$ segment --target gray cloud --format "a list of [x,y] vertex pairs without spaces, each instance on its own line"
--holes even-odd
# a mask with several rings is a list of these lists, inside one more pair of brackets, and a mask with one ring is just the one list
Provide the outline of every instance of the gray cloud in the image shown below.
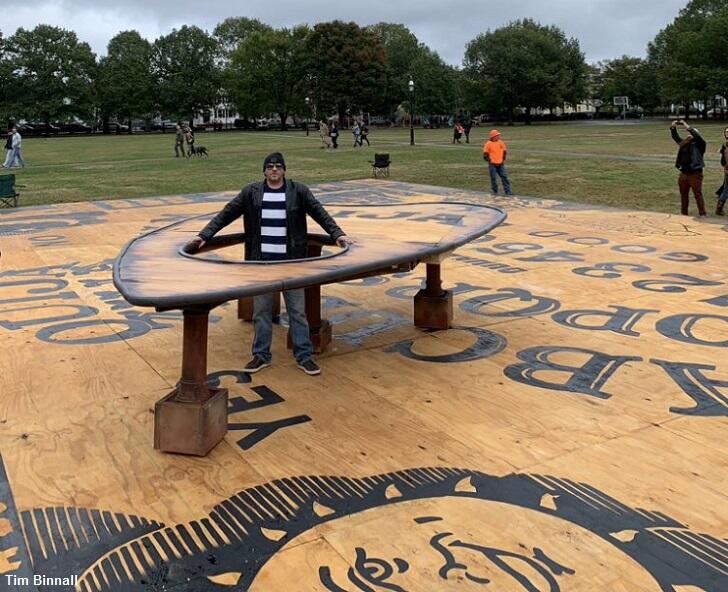
[[648,43],[660,29],[673,20],[687,0],[554,0],[548,2],[531,0],[512,0],[500,3],[480,0],[465,0],[450,4],[428,0],[402,0],[397,3],[381,0],[363,2],[311,0],[304,2],[281,0],[275,2],[218,0],[214,3],[189,0],[157,0],[153,2],[141,0],[28,0],[22,4],[6,3],[0,21],[0,30],[8,37],[19,27],[31,28],[40,23],[50,24],[73,30],[99,54],[104,54],[108,40],[120,30],[136,29],[150,41],[184,24],[196,25],[211,31],[217,23],[229,16],[253,17],[277,27],[339,19],[366,25],[382,21],[402,23],[408,26],[421,41],[440,54],[449,63],[460,66],[466,44],[478,34],[524,17],[560,27],[567,35],[578,39],[589,62],[626,55],[644,56]]

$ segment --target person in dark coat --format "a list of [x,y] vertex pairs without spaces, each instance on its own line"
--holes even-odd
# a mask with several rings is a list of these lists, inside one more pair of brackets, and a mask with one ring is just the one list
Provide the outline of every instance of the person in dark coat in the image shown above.
[[[337,224],[307,186],[285,178],[286,165],[282,153],[274,152],[266,157],[263,165],[264,181],[248,184],[183,249],[190,254],[197,251],[218,232],[237,219],[243,217],[245,238],[245,259],[249,261],[278,261],[307,258],[308,252],[307,214],[311,216],[341,247],[354,243]],[[306,316],[304,289],[283,290],[289,321],[294,355],[299,368],[309,375],[320,375],[320,368],[312,358],[313,350]],[[253,357],[242,370],[247,373],[255,373],[271,365],[271,351],[274,293],[254,296],[254,313],[253,320],[255,335],[252,349]]]
[[[678,183],[681,199],[681,214],[688,215],[689,207],[689,193],[692,188],[700,216],[707,216],[702,190],[704,162],[704,154],[706,150],[706,143],[696,128],[689,126],[684,120],[676,120],[670,125],[672,139],[679,145],[675,165],[680,171]],[[688,134],[685,138],[681,138],[676,129],[678,125],[682,125]]]
[[332,122],[329,133],[331,138],[333,150],[338,148],[338,142],[339,132],[338,127],[336,122]]
[[470,116],[468,116],[464,119],[463,126],[464,134],[466,139],[466,143],[469,144],[469,140],[470,134],[472,127],[472,120]]

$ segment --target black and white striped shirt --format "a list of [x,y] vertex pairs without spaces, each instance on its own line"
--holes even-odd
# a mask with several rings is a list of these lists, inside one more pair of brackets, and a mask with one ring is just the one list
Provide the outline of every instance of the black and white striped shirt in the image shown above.
[[285,183],[280,189],[272,189],[265,183],[262,205],[261,238],[261,251],[263,260],[282,260],[287,259],[286,249],[287,239],[286,204]]

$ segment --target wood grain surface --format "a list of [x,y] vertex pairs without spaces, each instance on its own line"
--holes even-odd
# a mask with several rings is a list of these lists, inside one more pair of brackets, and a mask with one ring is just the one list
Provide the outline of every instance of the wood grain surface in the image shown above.
[[[378,231],[400,238],[413,250],[453,240],[444,218],[415,221],[418,216],[452,207],[482,229],[477,213],[505,209],[508,221],[459,248],[442,265],[443,287],[453,291],[454,319],[449,331],[421,331],[412,325],[412,297],[421,287],[426,269],[335,282],[322,286],[322,314],[334,326],[334,340],[319,360],[321,376],[303,375],[286,347],[286,316],[274,326],[272,366],[250,378],[240,371],[250,356],[253,328],[238,319],[234,300],[209,313],[208,385],[229,390],[228,434],[205,459],[160,453],[152,448],[154,402],[173,389],[180,375],[182,314],[129,304],[113,286],[113,265],[120,251],[134,236],[149,258],[160,256],[155,283],[160,295],[181,279],[149,233],[179,223],[161,234],[171,254],[235,193],[177,196],[21,209],[0,212],[0,590],[59,590],[122,592],[256,590],[333,592],[366,590],[544,592],[723,592],[728,589],[728,267],[728,225],[681,216],[617,210],[384,181],[358,181],[315,186],[315,193],[347,232],[375,246]],[[203,271],[185,275],[190,293],[203,294],[224,264],[188,261]],[[78,585],[24,584],[31,576],[78,577]],[[243,247],[237,244],[202,254],[238,261]],[[371,219],[364,214],[403,211],[403,218]]]
[[[487,233],[505,219],[505,214],[498,208],[467,204],[423,202],[397,205],[338,205],[329,209],[333,217],[346,216],[341,222],[356,242],[347,249],[332,249],[328,256],[292,262],[244,262],[241,243],[225,247],[226,253],[210,257],[208,248],[198,255],[188,256],[180,249],[198,233],[207,220],[197,218],[175,223],[131,241],[118,257],[114,275],[115,286],[130,303],[142,306],[170,307],[220,302],[240,297],[334,282],[377,270],[396,269],[401,263],[413,263],[448,252]],[[216,237],[225,243],[235,226],[242,226],[241,220]]]

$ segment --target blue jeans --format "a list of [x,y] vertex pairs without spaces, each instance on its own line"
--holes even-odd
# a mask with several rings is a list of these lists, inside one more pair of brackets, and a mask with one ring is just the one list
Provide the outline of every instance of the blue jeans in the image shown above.
[[8,168],[12,163],[14,159],[14,151],[11,149],[6,151],[6,157],[3,164],[3,167]]
[[721,194],[718,199],[718,203],[723,206],[728,199],[728,173],[724,173],[724,185],[723,190]]
[[9,161],[9,164],[4,164],[7,168],[18,166],[25,167],[25,162],[22,157],[20,147],[12,148],[6,160],[6,163]]
[[498,191],[497,176],[500,176],[502,182],[505,195],[511,195],[511,188],[507,173],[507,169],[505,163],[497,165],[489,163],[489,170],[491,182],[491,188],[493,193],[497,195]]
[[[289,326],[293,347],[294,357],[298,363],[302,363],[310,359],[313,354],[313,346],[310,338],[309,327],[306,316],[305,307],[305,294],[304,289],[297,289],[283,292],[286,309],[289,320]],[[255,334],[252,349],[253,355],[259,357],[267,363],[271,362],[272,322],[272,314],[274,298],[274,294],[265,294],[254,297],[254,308],[253,321]]]

